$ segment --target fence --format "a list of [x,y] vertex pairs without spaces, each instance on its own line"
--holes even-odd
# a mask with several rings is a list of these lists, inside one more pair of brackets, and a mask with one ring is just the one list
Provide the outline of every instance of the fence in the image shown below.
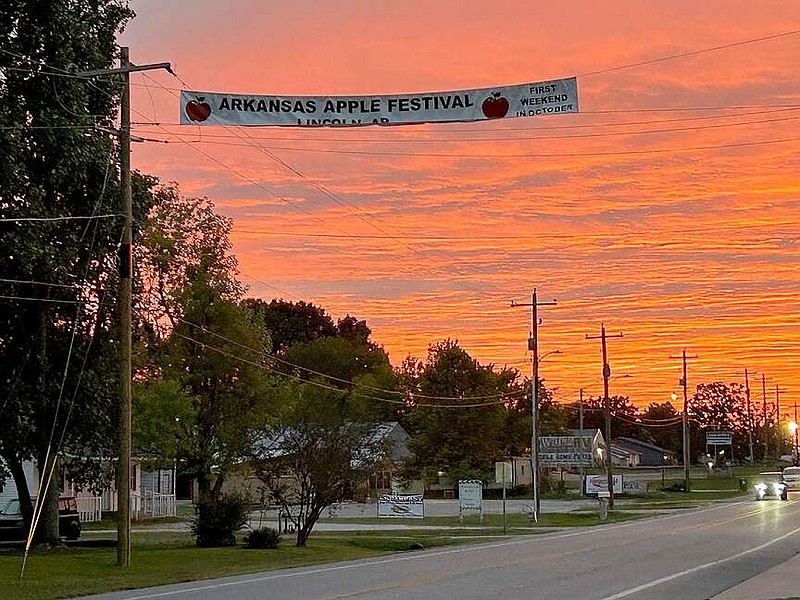
[[102,518],[102,498],[99,496],[81,494],[76,496],[77,506],[81,522],[83,523],[90,522],[99,522]]
[[144,491],[142,495],[137,497],[139,500],[139,509],[136,518],[140,519],[164,517],[172,517],[176,516],[176,500],[174,494],[161,494],[148,491]]

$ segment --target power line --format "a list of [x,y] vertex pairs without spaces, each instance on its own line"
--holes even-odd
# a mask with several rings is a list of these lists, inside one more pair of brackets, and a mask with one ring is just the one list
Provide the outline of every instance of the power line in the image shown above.
[[[628,156],[679,153],[772,145],[797,142],[800,138],[795,137],[744,142],[736,142],[714,145],[632,150],[585,152],[527,153],[512,153],[496,154],[474,153],[470,154],[441,152],[435,153],[414,151],[409,153],[396,151],[352,150],[323,149],[276,146],[272,146],[270,150],[324,154],[375,156],[383,156],[387,157],[412,155],[416,157],[435,158],[494,159],[508,159],[531,158],[541,159]],[[203,144],[232,147],[244,147],[250,144],[239,144],[231,142],[217,142],[201,140],[195,140],[190,144]]]
[[[717,123],[646,130],[626,131],[615,131],[570,135],[506,136],[486,135],[478,137],[403,138],[397,139],[369,138],[310,138],[301,140],[308,143],[343,143],[408,144],[423,145],[471,142],[488,143],[503,141],[535,141],[559,139],[590,139],[597,138],[686,132],[775,123],[797,120],[800,116],[793,115],[768,119],[743,120],[731,123]],[[716,119],[729,119],[743,115],[715,115],[640,122],[588,124],[560,127],[517,130],[532,133],[554,129],[581,129],[597,127],[607,127],[620,128],[643,124],[657,124]],[[286,136],[260,136],[248,135],[248,139],[255,142],[274,141],[289,141]],[[241,139],[241,136],[224,134],[204,133],[205,143],[215,143],[206,139]],[[793,112],[800,109],[800,105],[789,108],[783,108],[771,111],[756,111],[745,115]],[[505,133],[512,130],[496,130]],[[495,130],[482,133],[493,134]]]
[[67,216],[45,217],[22,217],[0,218],[0,222],[52,222],[59,221],[82,220],[95,220],[109,218],[120,218],[125,215],[112,213],[113,214],[109,214],[86,216]]
[[669,55],[657,58],[634,62],[619,66],[597,70],[579,74],[578,77],[586,77],[629,69],[692,56],[696,56],[702,54],[715,52],[727,49],[768,41],[799,34],[800,30],[792,30],[764,36],[763,36],[702,49]]
[[[173,332],[179,337],[213,351],[238,361],[264,370],[271,373],[303,383],[312,385],[333,391],[342,392],[341,388],[325,384],[314,380],[310,380],[275,369],[254,361],[249,360],[178,332]],[[477,408],[504,405],[508,403],[508,400],[499,401],[463,404],[451,404],[417,403],[413,404],[413,408],[433,408],[454,409]],[[362,393],[356,388],[349,391],[359,397],[376,401],[409,406],[408,400],[382,398]],[[417,396],[412,393],[409,397],[413,398]]]
[[[484,400],[506,398],[510,396],[524,395],[526,391],[522,390],[518,392],[501,393],[482,396],[466,396],[460,397],[427,395],[419,393],[414,393],[413,397],[429,400],[452,400],[456,401],[467,400]],[[273,354],[265,354],[270,359],[290,367],[304,371],[310,374],[319,376],[330,380],[349,385],[353,385],[353,382],[320,372],[285,360]],[[262,354],[262,352],[210,330],[203,326],[188,321],[180,317],[175,317],[176,320],[197,328],[222,340],[240,347],[256,354]],[[372,391],[400,395],[406,395],[405,391],[391,390],[367,385],[359,384],[359,386]]]

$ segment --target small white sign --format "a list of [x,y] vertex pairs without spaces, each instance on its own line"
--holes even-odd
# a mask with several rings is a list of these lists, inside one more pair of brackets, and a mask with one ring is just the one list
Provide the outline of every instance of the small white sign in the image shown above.
[[460,511],[471,510],[482,511],[482,482],[479,480],[462,480],[458,482],[459,496],[459,505]]
[[504,483],[508,484],[513,483],[512,468],[512,463],[509,461],[505,461],[501,462],[495,462],[495,479],[497,483]]

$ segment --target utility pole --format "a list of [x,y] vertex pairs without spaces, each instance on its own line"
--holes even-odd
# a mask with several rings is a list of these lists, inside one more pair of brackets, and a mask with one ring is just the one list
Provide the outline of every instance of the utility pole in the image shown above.
[[800,463],[800,448],[798,445],[798,426],[797,428],[798,420],[797,403],[795,400],[793,404],[794,412],[794,421],[795,425],[794,430],[794,437],[793,444],[794,448],[793,456],[794,460],[793,464],[797,467]]
[[[584,404],[583,399],[584,389],[580,387],[579,392],[579,430],[583,436],[584,422]],[[585,492],[584,473],[584,467],[582,461],[579,468],[580,495],[583,496]]]
[[116,69],[103,69],[76,73],[78,77],[90,78],[98,76],[121,75],[122,81],[119,140],[120,148],[120,181],[122,189],[124,222],[122,241],[119,254],[120,291],[119,308],[120,364],[120,380],[117,488],[118,495],[117,508],[117,564],[126,567],[130,566],[130,522],[131,438],[132,423],[131,414],[132,339],[132,264],[133,260],[132,243],[132,196],[130,156],[131,152],[130,93],[130,72],[164,69],[172,73],[170,63],[162,63],[136,66],[129,62],[129,47],[120,47],[120,67]]
[[611,374],[611,370],[607,356],[607,346],[606,342],[607,338],[623,338],[622,333],[607,336],[604,324],[601,324],[601,336],[593,336],[585,335],[585,339],[601,339],[601,349],[603,365],[602,371],[604,390],[604,411],[605,433],[607,447],[606,458],[607,481],[609,494],[609,508],[613,508],[614,504],[613,477],[613,467],[611,445],[611,420],[609,390],[609,381]]
[[539,455],[538,442],[539,438],[538,425],[539,416],[538,399],[538,373],[539,367],[538,334],[539,317],[537,307],[542,306],[552,306],[557,304],[556,300],[549,302],[542,302],[538,300],[536,287],[533,289],[530,303],[517,303],[512,300],[511,307],[531,306],[531,332],[528,341],[528,350],[532,352],[531,413],[532,420],[531,433],[531,461],[533,508],[534,521],[538,522],[540,513],[539,472]]
[[751,390],[749,384],[749,376],[747,367],[745,367],[744,376],[745,374],[745,387],[747,407],[749,443],[749,461],[752,465],[754,461],[753,434],[753,420],[751,400]]
[[687,359],[692,358],[697,358],[697,355],[688,356],[684,347],[681,356],[670,356],[670,358],[682,358],[682,377],[680,381],[683,389],[683,395],[684,399],[682,415],[683,460],[684,470],[684,486],[685,492],[690,492],[690,444],[688,418],[688,386]]
[[768,453],[768,426],[767,415],[766,382],[766,378],[764,373],[762,373],[762,402],[764,446],[764,457],[766,460]]

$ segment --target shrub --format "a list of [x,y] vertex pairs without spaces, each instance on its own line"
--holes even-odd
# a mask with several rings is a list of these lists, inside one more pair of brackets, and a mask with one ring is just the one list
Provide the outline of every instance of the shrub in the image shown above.
[[274,528],[264,527],[252,531],[245,535],[244,540],[244,547],[250,549],[277,549],[281,539],[280,532]]
[[249,514],[248,505],[244,497],[237,495],[227,495],[199,504],[196,508],[196,513],[191,523],[191,531],[198,547],[215,547],[236,546],[236,541],[235,533],[241,529],[247,522]]

